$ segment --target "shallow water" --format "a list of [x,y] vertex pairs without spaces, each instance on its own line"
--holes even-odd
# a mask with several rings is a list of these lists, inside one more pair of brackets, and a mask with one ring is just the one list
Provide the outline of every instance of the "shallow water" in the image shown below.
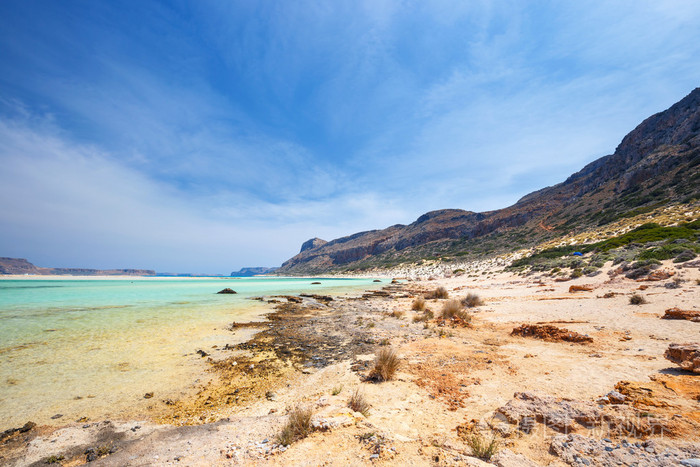
[[[248,299],[253,296],[307,292],[326,293],[355,292],[378,286],[367,279],[321,279],[322,285],[310,285],[317,279],[281,278],[131,278],[127,279],[70,280],[58,279],[0,280],[0,431],[32,420],[40,424],[64,424],[83,416],[95,419],[138,415],[148,402],[143,399],[145,392],[154,392],[157,399],[176,398],[190,392],[199,378],[203,378],[206,365],[195,353],[199,348],[209,352],[248,337],[252,331],[232,333],[226,329],[232,321],[246,321],[269,309],[267,305]],[[227,287],[237,290],[237,295],[220,295],[215,292]],[[60,419],[50,419],[57,414],[63,414]]]

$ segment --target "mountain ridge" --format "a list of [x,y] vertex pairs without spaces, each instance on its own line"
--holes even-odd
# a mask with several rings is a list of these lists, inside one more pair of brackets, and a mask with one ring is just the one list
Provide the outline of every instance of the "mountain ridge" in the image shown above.
[[[469,248],[479,249],[489,242],[494,243],[495,250],[508,247],[508,238],[514,238],[522,245],[553,237],[564,232],[593,225],[600,225],[633,212],[656,207],[661,203],[683,202],[685,198],[699,197],[698,167],[700,160],[700,88],[696,88],[684,98],[667,109],[645,119],[623,138],[613,153],[591,162],[560,183],[534,191],[507,208],[479,213],[460,209],[441,209],[425,213],[412,223],[357,233],[305,249],[282,264],[277,274],[302,274],[359,269],[369,265],[379,266],[413,260],[436,254],[469,254]],[[495,251],[484,248],[487,253]]]

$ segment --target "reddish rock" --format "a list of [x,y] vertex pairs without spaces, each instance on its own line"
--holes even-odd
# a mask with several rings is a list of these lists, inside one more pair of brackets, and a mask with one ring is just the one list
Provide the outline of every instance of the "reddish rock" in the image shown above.
[[666,310],[663,319],[679,319],[700,322],[700,311],[696,310],[683,310],[675,307]]
[[589,285],[573,285],[569,287],[569,293],[592,291],[593,287]]
[[675,363],[685,370],[700,374],[700,344],[696,343],[678,344],[673,343],[669,346],[665,353],[665,358]]
[[589,343],[594,340],[588,336],[586,336],[569,330],[564,328],[560,328],[550,325],[529,325],[525,324],[512,330],[511,335],[526,337],[532,337],[549,341],[562,341],[580,343]]

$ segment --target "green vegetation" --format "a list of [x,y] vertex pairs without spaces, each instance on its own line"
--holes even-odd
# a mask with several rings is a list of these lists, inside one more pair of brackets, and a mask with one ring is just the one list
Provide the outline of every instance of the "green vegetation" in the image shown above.
[[467,443],[471,449],[472,455],[480,459],[489,460],[495,455],[498,449],[498,441],[494,435],[488,443],[481,434],[474,434],[467,439]]
[[[576,278],[585,275],[595,275],[605,262],[612,260],[615,265],[626,261],[645,260],[661,260],[674,259],[674,262],[682,262],[694,259],[700,252],[700,221],[696,220],[676,226],[663,227],[655,223],[644,224],[624,234],[591,244],[570,245],[546,249],[528,257],[514,261],[510,268],[515,269],[528,267],[533,271],[548,271],[552,274],[562,273],[562,269],[567,268],[572,269],[571,278]],[[574,252],[580,252],[584,256],[572,256]],[[644,265],[638,265],[634,270]]]

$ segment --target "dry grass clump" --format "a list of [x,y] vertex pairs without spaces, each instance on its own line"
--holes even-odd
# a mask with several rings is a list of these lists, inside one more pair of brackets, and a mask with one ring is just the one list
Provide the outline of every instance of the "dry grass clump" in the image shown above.
[[364,417],[368,417],[370,412],[371,405],[367,401],[364,396],[359,389],[356,389],[351,396],[348,402],[348,407],[355,412],[361,413]]
[[436,288],[433,292],[428,293],[425,298],[432,299],[445,299],[449,298],[449,294],[448,291],[443,287],[441,286]]
[[481,306],[485,303],[483,301],[477,294],[469,293],[466,297],[462,299],[462,304],[466,307],[471,308],[479,306]]
[[642,296],[638,294],[634,294],[629,298],[629,303],[632,305],[639,305],[648,303],[646,299]]
[[396,352],[391,348],[383,348],[378,353],[375,359],[375,364],[368,377],[369,380],[380,382],[392,380],[401,362]]
[[395,318],[400,319],[404,316],[404,312],[400,310],[395,310],[390,313],[390,316]]
[[441,311],[441,318],[447,320],[460,321],[466,324],[471,321],[471,317],[464,308],[461,302],[458,300],[453,299],[445,303]]
[[424,311],[425,309],[426,303],[424,298],[422,297],[418,297],[413,301],[411,309],[414,311]]
[[422,314],[416,315],[412,318],[414,323],[421,322],[426,322],[433,319],[434,317],[434,313],[430,310],[425,310]]
[[467,443],[472,451],[472,455],[478,458],[483,459],[488,461],[492,457],[494,456],[498,449],[498,442],[494,435],[488,443],[481,434],[475,434],[467,438]]
[[308,407],[296,406],[290,413],[288,421],[278,436],[276,441],[281,445],[288,446],[293,442],[304,438],[310,434],[313,430],[311,423],[311,419],[313,414],[312,408]]

